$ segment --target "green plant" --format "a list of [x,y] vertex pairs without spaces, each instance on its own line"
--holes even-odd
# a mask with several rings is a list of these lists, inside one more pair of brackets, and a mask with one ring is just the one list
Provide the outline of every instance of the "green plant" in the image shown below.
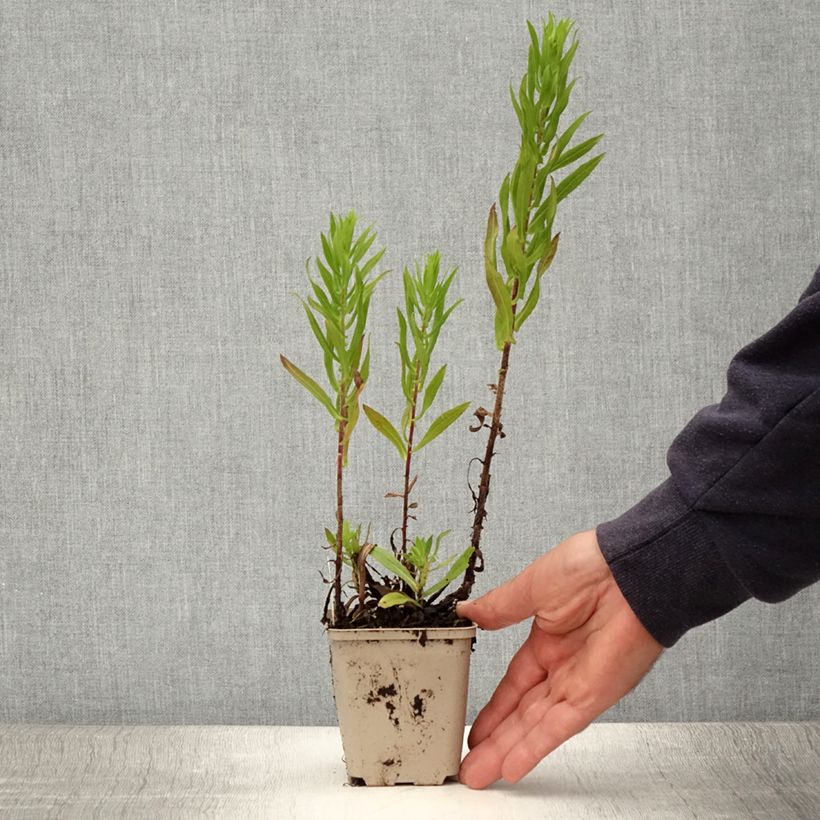
[[[461,586],[441,603],[448,605],[469,596],[476,574],[484,569],[480,544],[490,486],[492,460],[498,438],[503,437],[502,413],[511,347],[541,298],[540,281],[556,257],[560,233],[552,233],[558,205],[587,179],[603,158],[603,152],[574,167],[556,184],[554,174],[581,160],[599,143],[602,133],[570,145],[575,134],[590,112],[581,113],[563,132],[558,132],[561,118],[569,103],[576,79],[568,80],[570,67],[579,42],[570,19],[555,20],[551,13],[539,32],[528,22],[530,41],[527,68],[516,91],[510,85],[510,95],[522,134],[518,156],[512,171],[506,175],[499,189],[500,225],[495,204],[490,208],[484,246],[485,279],[495,307],[495,341],[502,354],[496,383],[490,386],[495,399],[492,412],[480,406],[475,412],[478,422],[471,430],[489,429],[477,492],[473,491],[474,513],[471,542],[473,548]],[[498,261],[499,246],[502,265]]]
[[[403,500],[399,545],[391,538],[392,553],[378,546],[369,554],[402,582],[402,589],[384,594],[378,604],[383,607],[408,603],[421,606],[425,598],[432,599],[466,568],[472,547],[447,561],[436,563],[442,533],[435,539],[418,537],[411,543],[408,536],[409,519],[416,517],[410,512],[418,506],[409,499],[418,477],[411,478],[413,455],[434,440],[463,415],[470,403],[461,403],[441,413],[426,427],[426,431],[416,440],[420,423],[434,403],[445,378],[446,365],[442,365],[429,379],[431,359],[443,327],[461,300],[447,305],[448,293],[457,271],[456,267],[442,275],[440,253],[434,252],[427,256],[423,267],[416,264],[412,272],[405,267],[403,274],[405,311],[397,308],[399,336],[397,343],[400,355],[401,379],[404,407],[399,427],[394,426],[382,413],[365,404],[363,408],[367,419],[395,448],[404,465],[402,492],[386,494]],[[445,577],[430,588],[426,587],[430,572],[446,567]]]
[[335,569],[331,591],[332,595],[331,622],[337,625],[344,622],[345,616],[341,595],[345,529],[343,490],[343,471],[347,464],[350,439],[359,417],[360,396],[369,376],[370,354],[369,343],[365,345],[366,327],[371,297],[376,284],[388,271],[373,274],[385,250],[369,253],[377,235],[370,226],[356,235],[357,216],[351,211],[344,218],[331,213],[329,231],[320,235],[324,259],[316,258],[315,263],[320,282],[311,277],[310,260],[305,264],[313,293],[301,300],[308,322],[322,350],[327,380],[333,396],[282,354],[280,358],[286,370],[323,405],[333,419],[337,437],[336,474],[336,530],[332,545],[335,552]]
[[[378,607],[387,608],[399,605],[411,605],[420,609],[427,603],[432,602],[438,594],[465,571],[473,547],[469,547],[459,555],[438,561],[439,547],[444,536],[448,534],[450,530],[439,533],[437,537],[416,537],[401,560],[392,552],[380,547],[374,547],[369,555],[377,561],[390,573],[396,576],[404,586],[405,591],[392,590],[382,595],[378,603]],[[436,581],[428,586],[432,574],[442,569],[445,573]]]
[[[361,395],[369,376],[370,349],[364,338],[372,290],[386,272],[374,273],[384,251],[370,252],[377,234],[369,226],[356,236],[356,214],[341,217],[331,214],[329,232],[321,235],[323,258],[315,260],[320,282],[308,275],[312,291],[302,302],[310,326],[322,349],[329,392],[282,355],[282,365],[329,411],[337,434],[335,530],[325,529],[326,541],[335,554],[335,569],[328,601],[332,601],[330,624],[341,627],[372,610],[406,606],[413,610],[449,611],[454,603],[469,596],[477,573],[484,569],[481,541],[491,478],[490,470],[498,439],[503,438],[502,411],[512,345],[541,299],[541,280],[556,256],[560,233],[552,233],[559,204],[590,176],[605,154],[584,159],[601,140],[600,134],[570,145],[589,112],[582,113],[562,132],[559,127],[576,81],[568,73],[579,42],[570,19],[556,21],[551,13],[539,32],[528,22],[530,41],[527,69],[517,90],[509,89],[522,136],[516,162],[501,184],[497,203],[490,208],[484,244],[484,275],[494,306],[495,343],[501,353],[492,411],[479,406],[472,431],[489,430],[484,456],[477,490],[472,490],[474,504],[470,546],[453,556],[440,560],[439,551],[445,534],[409,537],[409,522],[416,519],[417,503],[410,499],[418,477],[412,475],[413,457],[462,416],[470,402],[459,404],[439,414],[421,434],[420,424],[434,403],[445,378],[446,364],[430,375],[432,355],[443,326],[459,303],[446,304],[456,268],[442,274],[439,252],[429,253],[423,265],[403,270],[404,310],[398,308],[399,348],[404,409],[398,426],[370,405],[362,405],[369,422],[393,445],[403,462],[403,490],[386,495],[402,499],[401,522],[390,537],[390,551],[375,544],[344,518],[343,480],[351,435],[358,421]],[[349,566],[354,594],[342,604],[342,567]],[[433,606],[439,595],[463,573],[459,587]],[[370,559],[387,572],[376,580],[368,568]],[[558,183],[555,174],[567,168]],[[326,602],[323,622],[328,622]]]

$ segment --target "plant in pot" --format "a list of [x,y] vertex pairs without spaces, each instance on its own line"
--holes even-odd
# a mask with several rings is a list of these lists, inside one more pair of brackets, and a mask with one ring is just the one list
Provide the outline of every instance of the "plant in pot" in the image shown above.
[[[324,529],[328,549],[332,551],[332,574],[322,619],[329,634],[334,691],[349,781],[371,785],[403,783],[438,784],[457,775],[464,729],[469,661],[476,628],[455,615],[455,602],[467,598],[484,563],[480,545],[496,445],[504,435],[501,419],[511,350],[517,335],[539,302],[541,278],[556,256],[559,236],[552,231],[558,205],[590,175],[604,154],[583,161],[556,183],[554,173],[578,162],[592,150],[602,135],[569,145],[588,112],[579,116],[561,133],[558,127],[575,82],[567,77],[578,42],[569,19],[556,22],[551,14],[539,32],[528,22],[530,40],[527,70],[512,100],[521,130],[520,155],[499,189],[500,223],[495,204],[490,210],[484,246],[485,279],[495,307],[495,338],[501,357],[491,411],[479,406],[471,431],[489,430],[477,487],[471,487],[473,506],[469,545],[440,558],[448,533],[416,533],[418,505],[411,497],[419,476],[414,473],[415,457],[462,416],[470,402],[460,403],[428,420],[447,372],[445,364],[432,367],[439,335],[458,304],[447,300],[456,270],[443,271],[437,251],[403,274],[404,310],[397,308],[402,418],[397,425],[361,399],[371,371],[367,321],[372,292],[385,272],[376,272],[384,251],[371,251],[377,236],[370,226],[357,234],[355,213],[330,217],[329,231],[321,236],[323,258],[315,259],[316,279],[308,273],[311,292],[302,302],[308,322],[322,350],[329,392],[282,355],[282,365],[321,403],[332,418],[336,437],[336,509],[334,527]],[[401,500],[401,519],[384,546],[376,543],[344,514],[344,478],[350,442],[361,412],[397,452],[402,488],[386,495]],[[443,593],[460,578],[457,589]]]

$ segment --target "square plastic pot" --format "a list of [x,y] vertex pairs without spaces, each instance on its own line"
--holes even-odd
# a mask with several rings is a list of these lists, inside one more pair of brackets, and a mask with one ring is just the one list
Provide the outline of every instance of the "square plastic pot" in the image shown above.
[[471,627],[417,629],[328,629],[334,693],[349,782],[368,786],[405,784],[438,785],[457,775],[460,764],[466,713],[470,657],[476,629]]

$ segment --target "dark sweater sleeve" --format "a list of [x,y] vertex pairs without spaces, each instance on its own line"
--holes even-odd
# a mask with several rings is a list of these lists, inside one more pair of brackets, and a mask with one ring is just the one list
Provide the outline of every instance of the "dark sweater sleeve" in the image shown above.
[[795,308],[779,324],[735,355],[727,372],[727,391],[720,403],[701,409],[675,438],[666,456],[671,476],[620,517],[597,526],[597,537],[602,551],[625,598],[648,631],[664,646],[672,646],[687,630],[718,617],[752,597],[767,602],[778,602],[820,579],[820,267]]

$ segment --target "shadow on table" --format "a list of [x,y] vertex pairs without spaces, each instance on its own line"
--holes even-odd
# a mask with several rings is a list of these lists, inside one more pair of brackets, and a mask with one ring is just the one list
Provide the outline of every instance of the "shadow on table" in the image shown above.
[[587,780],[570,780],[565,777],[537,774],[514,784],[499,781],[488,788],[495,792],[501,793],[508,797],[531,798],[535,797],[540,798],[550,797],[561,798],[603,798],[628,797],[642,790],[641,782],[631,783],[628,774],[614,782],[611,778],[596,780],[593,775]]

